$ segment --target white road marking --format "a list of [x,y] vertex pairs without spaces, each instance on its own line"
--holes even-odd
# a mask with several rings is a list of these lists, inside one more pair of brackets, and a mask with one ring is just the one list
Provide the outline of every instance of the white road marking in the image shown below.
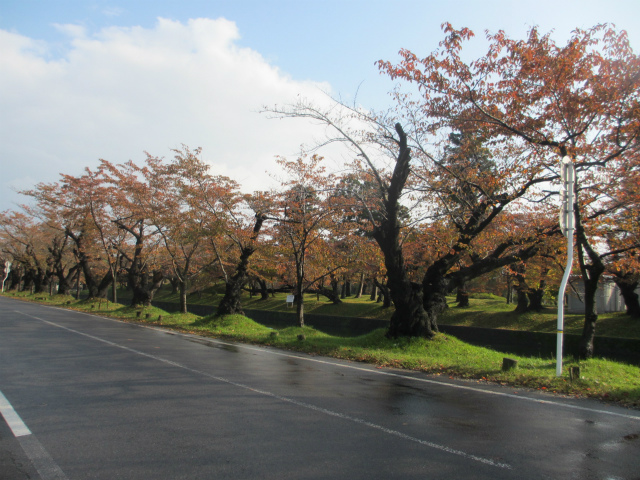
[[[415,377],[408,375],[404,375],[382,370],[373,370],[366,368],[353,365],[347,365],[319,359],[278,352],[269,351],[268,353],[275,355],[281,355],[287,357],[356,370],[387,376],[391,376],[414,381],[439,385],[457,389],[473,391],[473,392],[505,397],[542,404],[547,404],[566,408],[594,413],[621,417],[634,420],[640,421],[640,416],[615,412],[570,404],[557,401],[530,397],[503,392],[489,390],[463,385],[454,384],[431,379]],[[218,340],[213,340],[218,343],[262,351],[267,350],[240,344],[225,343]]]
[[0,390],[0,412],[8,425],[19,442],[25,453],[32,463],[40,476],[41,480],[69,480],[65,474],[40,443],[23,421]]
[[16,438],[27,435],[31,435],[31,432],[1,391],[0,392],[0,412]]
[[279,395],[268,391],[259,389],[218,376],[188,367],[179,363],[150,354],[83,332],[22,312],[16,311],[21,314],[38,320],[44,323],[97,341],[127,351],[200,375],[262,395],[318,412],[369,427],[388,434],[473,461],[504,469],[512,469],[511,465],[467,453],[463,451],[410,436],[405,434],[362,419]]

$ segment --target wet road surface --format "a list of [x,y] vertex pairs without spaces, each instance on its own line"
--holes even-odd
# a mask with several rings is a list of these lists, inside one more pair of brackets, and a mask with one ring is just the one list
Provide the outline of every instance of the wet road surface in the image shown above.
[[444,380],[424,375],[253,346],[239,345],[133,325],[90,315],[0,298],[0,404],[4,396],[3,417],[12,410],[29,433],[11,435],[17,424],[8,421],[0,426],[0,479],[28,478],[57,479],[251,479],[379,479],[630,479],[640,479],[640,413],[588,400],[566,399],[510,388]]

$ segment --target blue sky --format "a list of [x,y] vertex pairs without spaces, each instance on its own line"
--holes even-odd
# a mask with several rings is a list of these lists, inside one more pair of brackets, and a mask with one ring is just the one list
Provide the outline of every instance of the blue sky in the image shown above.
[[482,53],[484,30],[505,30],[511,37],[523,37],[530,26],[538,25],[542,31],[554,30],[553,39],[562,44],[572,29],[609,21],[627,32],[635,52],[640,51],[640,2],[636,0],[616,1],[431,1],[327,0],[237,1],[0,0],[0,167],[0,211],[24,200],[13,191],[56,180],[59,172],[79,174],[85,166],[94,167],[101,157],[117,163],[144,160],[144,150],[159,156],[171,156],[170,149],[184,144],[203,147],[203,157],[212,164],[215,173],[228,175],[244,184],[247,191],[266,186],[275,155],[294,156],[301,145],[317,138],[308,125],[276,122],[257,113],[262,106],[293,101],[298,94],[313,98],[325,90],[350,102],[358,91],[358,100],[363,106],[383,109],[391,104],[387,93],[394,83],[379,74],[374,64],[377,59],[396,60],[399,48],[407,48],[422,56],[434,50],[442,37],[440,25],[448,21],[457,27],[468,26],[477,33],[476,52]]

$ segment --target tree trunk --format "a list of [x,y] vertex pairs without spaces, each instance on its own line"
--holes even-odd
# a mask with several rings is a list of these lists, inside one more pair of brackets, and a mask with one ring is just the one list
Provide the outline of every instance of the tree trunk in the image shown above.
[[96,298],[106,299],[110,286],[115,283],[111,269],[109,269],[105,275],[100,281],[97,286],[97,291],[95,297]]
[[526,281],[525,276],[525,268],[526,268],[524,264],[514,266],[515,278],[517,282],[517,286],[514,287],[516,291],[517,297],[517,305],[514,311],[517,313],[525,313],[529,308],[529,288]]
[[111,284],[112,292],[112,300],[114,304],[119,302],[118,301],[117,289],[118,287],[117,276],[115,267],[110,267],[112,268],[111,272],[112,272],[113,279]]
[[58,295],[70,295],[70,293],[73,288],[73,284],[76,275],[79,275],[80,266],[76,265],[70,269],[66,276],[61,268],[56,275],[59,281],[58,290]]
[[251,245],[242,249],[238,265],[234,274],[226,283],[224,296],[220,302],[215,316],[219,316],[235,314],[244,315],[244,313],[241,302],[242,289],[246,284],[248,280],[248,267],[249,259],[255,250]]
[[446,269],[443,261],[437,261],[428,268],[423,279],[422,289],[423,295],[423,305],[424,309],[427,314],[431,329],[434,333],[438,331],[437,322],[438,317],[448,308],[446,299],[446,295],[449,290],[449,283],[444,274]]
[[305,327],[304,318],[304,302],[303,293],[302,282],[298,282],[296,286],[295,300],[296,306],[296,312],[298,323],[300,327]]
[[[390,320],[390,324],[387,336],[391,338],[402,336],[410,336],[432,337],[434,333],[427,313],[424,309],[422,292],[419,286],[412,284],[407,274],[401,249],[398,242],[398,236],[399,230],[377,229],[374,232],[374,237],[378,243],[384,255],[387,272],[387,286],[390,299],[395,306],[395,310]],[[379,282],[378,289],[382,286]]]
[[385,309],[390,308],[392,302],[390,292],[388,287],[384,284],[377,282],[378,297],[377,302],[383,302],[382,308]]
[[419,286],[412,284],[407,273],[400,241],[400,197],[410,172],[410,162],[411,158],[410,149],[407,144],[407,136],[398,122],[395,126],[399,138],[398,145],[399,149],[394,170],[383,201],[384,219],[373,229],[373,236],[382,251],[387,271],[387,285],[389,289],[390,299],[395,306],[395,310],[390,320],[390,325],[387,335],[393,338],[400,336],[409,336],[432,337],[435,332],[430,319],[423,305],[423,293]]
[[33,282],[34,291],[33,293],[37,294],[45,292],[47,283],[47,276],[45,271],[39,268],[34,271],[32,276]]
[[249,260],[251,256],[255,251],[254,243],[258,236],[266,217],[261,214],[255,214],[256,221],[254,225],[252,236],[250,240],[251,243],[242,247],[239,262],[236,271],[229,281],[226,283],[225,294],[218,307],[216,314],[218,316],[233,314],[245,315],[241,303],[241,298],[242,290],[249,278],[248,271]]
[[543,306],[542,303],[544,295],[545,287],[545,282],[541,281],[540,285],[538,288],[527,291],[528,300],[529,304],[527,308],[528,311],[534,311],[539,312],[543,310]]
[[363,272],[360,275],[359,285],[358,288],[358,292],[356,296],[356,298],[361,298],[363,294],[364,288],[364,282],[365,276]]
[[177,275],[174,275],[168,278],[168,279],[171,285],[171,294],[178,294],[179,292],[180,285],[181,281]]
[[[154,295],[161,286],[164,279],[164,274],[159,271],[154,271],[151,279],[151,283],[149,284],[148,275],[143,273],[140,275],[134,274],[135,279],[130,277],[130,282],[132,286],[133,294],[131,306],[142,306],[146,307],[151,306]],[[106,293],[106,288],[108,284],[105,288],[105,295]]]
[[334,304],[341,304],[342,302],[341,297],[340,299],[339,284],[338,280],[332,273],[330,276],[330,281],[331,289],[325,288],[324,286],[320,286],[318,290],[319,293],[327,298]]
[[634,281],[626,281],[617,277],[614,281],[619,288],[625,303],[627,316],[629,315],[635,318],[640,318],[640,306],[639,295],[635,291],[638,287],[639,282],[637,279]]
[[97,280],[92,268],[92,260],[90,255],[86,253],[84,237],[84,232],[77,235],[67,228],[66,232],[67,236],[73,240],[75,244],[74,252],[77,258],[83,273],[87,290],[89,294],[89,298],[106,298],[107,289],[102,289],[101,287],[107,276],[111,279],[111,271],[100,281]]
[[179,287],[180,309],[180,313],[184,314],[188,313],[187,302],[187,282],[185,281],[179,281]]
[[469,307],[469,294],[466,288],[466,281],[462,281],[458,286],[457,291],[457,295],[456,300],[458,303],[457,307],[462,308]]
[[594,342],[596,327],[596,323],[598,318],[596,297],[599,275],[595,278],[585,279],[585,291],[584,295],[585,315],[583,330],[580,342],[580,357],[586,359],[592,358],[594,351]]
[[18,269],[14,269],[9,273],[8,282],[8,287],[7,289],[7,284],[5,281],[5,290],[19,290],[19,288],[21,281],[21,275],[19,270]]
[[517,305],[514,311],[518,313],[523,313],[527,311],[529,306],[529,298],[526,289],[522,288],[516,288],[517,298]]
[[269,298],[269,294],[267,286],[267,282],[265,280],[258,278],[257,281],[260,287],[261,301],[267,300]]
[[594,349],[594,341],[596,328],[596,324],[598,317],[597,311],[596,296],[599,280],[605,269],[604,264],[600,255],[591,245],[588,238],[585,233],[581,212],[578,206],[577,183],[576,181],[575,192],[576,201],[574,208],[578,261],[580,268],[585,290],[584,294],[585,316],[583,330],[580,342],[579,354],[581,358],[588,359],[593,357]]

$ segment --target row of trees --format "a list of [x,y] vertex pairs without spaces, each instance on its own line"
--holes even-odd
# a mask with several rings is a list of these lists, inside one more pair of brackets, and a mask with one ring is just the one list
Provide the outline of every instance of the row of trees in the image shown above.
[[113,280],[124,272],[135,304],[148,304],[164,279],[169,278],[180,288],[183,311],[189,286],[222,277],[226,286],[218,314],[241,312],[240,293],[251,277],[266,290],[266,282],[295,291],[299,323],[304,324],[303,293],[313,290],[339,303],[338,282],[344,275],[366,277],[385,292],[395,308],[389,327],[389,336],[432,336],[437,330],[438,317],[446,307],[445,296],[456,289],[463,302],[469,281],[505,268],[517,279],[521,298],[538,308],[546,285],[550,285],[566,251],[557,220],[559,159],[568,154],[576,165],[575,210],[577,261],[584,285],[585,315],[582,355],[592,356],[596,322],[595,291],[605,271],[617,279],[631,313],[640,312],[634,290],[638,284],[640,145],[640,60],[629,47],[625,34],[602,25],[586,31],[577,30],[563,48],[533,28],[526,40],[511,40],[501,32],[488,36],[489,52],[471,63],[462,60],[462,47],[474,34],[445,25],[445,37],[438,50],[423,59],[402,50],[400,63],[379,62],[380,71],[401,82],[394,92],[395,109],[381,114],[335,102],[326,108],[303,100],[290,106],[264,109],[274,117],[312,118],[328,127],[328,142],[340,142],[354,152],[345,174],[327,173],[318,154],[303,154],[296,160],[279,159],[286,176],[278,191],[243,194],[234,180],[210,174],[198,151],[183,147],[170,162],[149,155],[142,166],[101,161],[99,167],[78,177],[62,175],[61,181],[24,192],[36,201],[22,212],[4,212],[1,217],[3,254],[18,263],[37,290],[55,275],[64,294],[81,272],[91,296],[104,296]]

